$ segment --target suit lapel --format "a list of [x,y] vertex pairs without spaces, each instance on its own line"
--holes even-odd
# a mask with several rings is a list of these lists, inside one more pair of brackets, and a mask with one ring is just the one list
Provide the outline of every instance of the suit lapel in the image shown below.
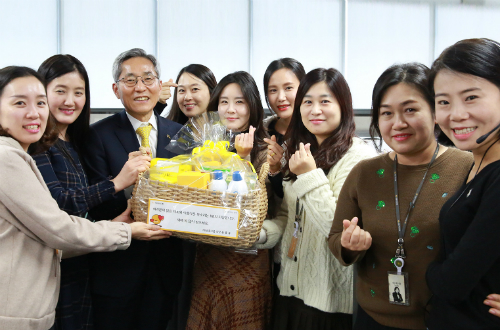
[[156,155],[160,158],[169,158],[175,156],[164,148],[169,144],[172,137],[168,124],[169,121],[155,114],[157,120],[158,128],[158,136],[157,151]]
[[138,151],[140,146],[135,132],[132,125],[129,120],[126,114],[125,109],[119,113],[118,121],[116,122],[116,126],[115,133],[118,139],[124,148],[126,150],[127,154],[134,151]]

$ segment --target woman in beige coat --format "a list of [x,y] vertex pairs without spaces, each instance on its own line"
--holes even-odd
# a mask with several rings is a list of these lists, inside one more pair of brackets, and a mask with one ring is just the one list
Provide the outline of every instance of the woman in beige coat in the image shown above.
[[0,69],[0,330],[48,330],[53,324],[59,288],[60,272],[59,263],[62,257],[90,252],[109,251],[128,248],[132,238],[141,239],[158,239],[168,237],[171,233],[159,231],[157,226],[131,222],[128,210],[113,220],[94,223],[82,218],[71,216],[60,210],[56,202],[52,197],[34,161],[27,153],[29,146],[40,140],[36,147],[48,147],[55,137],[52,133],[45,87],[37,73],[27,67],[11,67]]

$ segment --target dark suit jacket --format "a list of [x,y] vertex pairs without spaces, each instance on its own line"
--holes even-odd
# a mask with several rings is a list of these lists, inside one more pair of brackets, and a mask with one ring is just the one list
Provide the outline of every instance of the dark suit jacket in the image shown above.
[[[161,277],[163,288],[167,294],[175,295],[179,291],[182,275],[182,250],[181,241],[175,237],[149,242],[133,240],[130,246],[127,250],[108,253],[95,253],[91,255],[91,292],[103,295],[119,297],[131,294],[145,281],[144,272],[149,263],[154,263]],[[116,177],[128,159],[128,153],[139,150],[139,143],[132,125],[127,117],[126,112],[122,111],[91,125],[84,158],[90,183],[94,184],[110,177]],[[125,195],[123,191],[114,195],[113,199],[94,208],[89,213],[95,221],[113,219],[124,211],[128,205]],[[182,126],[155,114],[158,125],[158,139],[156,157],[163,158],[170,158],[176,156],[165,149],[171,139]]]

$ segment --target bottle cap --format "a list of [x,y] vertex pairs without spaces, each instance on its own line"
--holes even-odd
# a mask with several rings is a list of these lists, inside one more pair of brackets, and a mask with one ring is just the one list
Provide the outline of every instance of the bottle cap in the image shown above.
[[214,174],[214,180],[223,180],[223,176],[222,171],[218,170],[213,172]]
[[233,181],[242,181],[242,177],[241,176],[240,171],[234,171],[233,174]]

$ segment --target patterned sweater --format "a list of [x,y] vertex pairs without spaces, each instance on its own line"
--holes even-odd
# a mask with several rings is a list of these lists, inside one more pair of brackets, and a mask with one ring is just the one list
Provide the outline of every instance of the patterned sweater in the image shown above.
[[84,217],[91,208],[113,198],[115,191],[114,183],[108,180],[89,186],[87,178],[81,164],[78,154],[73,148],[70,142],[59,140],[74,160],[74,162],[64,155],[58,147],[53,146],[47,151],[43,153],[35,155],[33,157],[53,197],[57,202],[60,208],[69,214]]
[[[294,296],[303,300],[305,304],[326,312],[352,313],[353,296],[352,285],[352,267],[346,268],[342,266],[329,251],[327,239],[330,231],[340,191],[349,172],[360,160],[376,156],[374,149],[367,145],[360,138],[354,138],[352,146],[348,151],[326,175],[320,168],[298,176],[297,181],[284,181],[284,198],[276,218],[272,220],[265,220],[263,227],[266,231],[267,237],[267,243],[257,245],[258,248],[272,248],[282,236],[281,269],[277,281],[281,296]],[[304,207],[305,213],[301,225],[301,237],[296,250],[296,258],[290,259],[287,255],[294,228],[296,202],[297,196]]]

